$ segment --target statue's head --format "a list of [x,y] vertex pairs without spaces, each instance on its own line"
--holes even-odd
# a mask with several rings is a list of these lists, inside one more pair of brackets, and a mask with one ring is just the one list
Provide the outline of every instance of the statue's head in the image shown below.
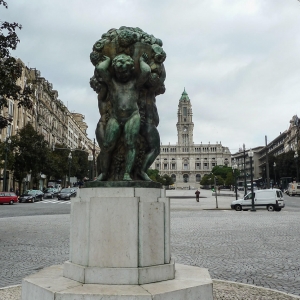
[[162,47],[157,44],[153,44],[152,47],[154,61],[158,63],[162,63],[164,62],[166,58],[166,54]]
[[134,60],[129,56],[125,54],[120,54],[113,59],[112,64],[113,67],[115,71],[116,76],[119,80],[123,82],[127,82],[130,78],[133,70],[134,70]]

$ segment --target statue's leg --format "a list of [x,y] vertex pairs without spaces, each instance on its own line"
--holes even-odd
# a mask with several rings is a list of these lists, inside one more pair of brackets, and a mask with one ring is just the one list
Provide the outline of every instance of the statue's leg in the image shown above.
[[145,158],[142,165],[141,172],[141,176],[144,180],[148,181],[152,180],[148,177],[147,172],[148,169],[152,164],[160,152],[160,137],[157,129],[154,125],[145,123],[145,138],[148,144],[148,146],[150,150],[146,153]]
[[[105,161],[104,156],[105,158],[105,154],[103,150],[101,149],[105,148],[103,147],[105,131],[104,126],[104,124],[101,119],[100,119],[98,123],[95,131],[96,139],[101,150],[100,154],[99,153],[100,159],[99,161],[101,173],[103,172],[103,162]],[[100,180],[102,176],[98,176],[96,180]]]
[[102,181],[107,180],[111,159],[111,154],[115,147],[115,146],[120,134],[120,126],[116,119],[112,118],[108,121],[106,128],[105,134],[104,136],[103,149],[100,150],[103,151],[103,156],[101,156],[101,164],[102,172],[97,178],[98,181]]
[[124,180],[128,181],[132,180],[130,176],[130,173],[132,169],[135,160],[136,152],[136,141],[139,133],[140,127],[140,117],[139,113],[136,113],[126,122],[124,130],[125,134],[125,140],[127,147],[126,162],[125,169],[125,173],[123,179]]

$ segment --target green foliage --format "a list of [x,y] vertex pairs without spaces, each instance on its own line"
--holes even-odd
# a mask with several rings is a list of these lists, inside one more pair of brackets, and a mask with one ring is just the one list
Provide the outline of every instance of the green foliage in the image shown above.
[[214,186],[215,180],[216,178],[216,183],[219,187],[219,185],[224,185],[224,178],[223,180],[222,176],[213,174],[211,173],[212,174],[207,174],[203,176],[200,182],[201,185],[206,186]]
[[234,177],[232,172],[228,172],[225,180],[225,185],[227,186],[234,185]]
[[[21,77],[22,72],[22,68],[21,64],[17,62],[15,58],[10,55],[10,51],[16,49],[17,45],[20,41],[15,31],[22,28],[21,24],[15,23],[11,23],[4,21],[0,22],[0,89],[0,109],[8,106],[6,99],[10,98],[18,101],[18,107],[22,106],[28,108],[32,108],[32,102],[30,98],[32,92],[29,86],[25,87],[22,91],[21,87],[16,84],[17,80]],[[7,127],[7,123],[3,119],[0,123],[1,128]],[[6,1],[0,0],[0,6],[8,7]]]
[[201,185],[206,186],[210,185],[214,182],[211,181],[211,175],[207,175],[207,174],[203,176],[200,182]]
[[44,140],[44,136],[37,133],[34,129],[31,124],[28,123],[26,126],[19,131],[18,135],[13,137],[12,142],[12,147],[15,153],[13,163],[11,168],[14,173],[14,177],[17,181],[21,182],[26,175],[26,174],[31,172],[32,177],[37,181],[37,178],[41,171],[47,169],[44,163],[48,161],[47,160],[49,153],[48,143]]
[[154,181],[158,182],[165,186],[168,186],[173,184],[174,183],[171,177],[165,174],[166,175],[161,176],[159,175],[159,171],[155,169],[148,169],[147,174],[153,182]]

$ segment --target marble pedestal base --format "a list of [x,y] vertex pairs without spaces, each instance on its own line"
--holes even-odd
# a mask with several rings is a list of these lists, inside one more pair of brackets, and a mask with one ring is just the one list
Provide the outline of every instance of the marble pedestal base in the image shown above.
[[213,300],[213,287],[211,279],[207,269],[176,264],[176,270],[175,279],[140,285],[114,285],[92,284],[86,284],[67,278],[63,276],[63,266],[52,266],[37,273],[29,276],[23,279],[22,288],[22,300],[107,300],[192,300]]

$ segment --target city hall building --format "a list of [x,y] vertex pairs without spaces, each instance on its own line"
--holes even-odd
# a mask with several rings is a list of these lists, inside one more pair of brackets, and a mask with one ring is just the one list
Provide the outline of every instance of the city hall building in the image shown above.
[[178,105],[178,121],[176,125],[177,129],[178,141],[176,145],[161,145],[160,149],[160,153],[151,167],[153,169],[158,169],[161,176],[166,174],[172,177],[176,188],[199,188],[201,179],[205,174],[209,174],[214,166],[219,165],[231,165],[231,154],[228,148],[224,146],[220,143],[212,144],[210,142],[207,144],[194,144],[193,135],[194,125],[193,120],[192,105],[188,95],[184,89]]

